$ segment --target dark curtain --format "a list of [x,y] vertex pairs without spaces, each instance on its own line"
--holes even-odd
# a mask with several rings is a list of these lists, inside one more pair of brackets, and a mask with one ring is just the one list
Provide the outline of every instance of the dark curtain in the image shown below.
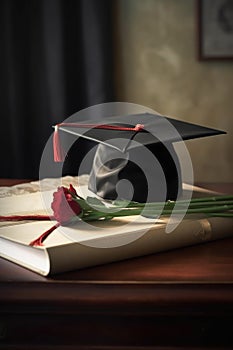
[[[89,106],[114,100],[113,81],[112,47],[113,19],[112,1],[104,0],[0,0],[0,61],[1,77],[0,81],[1,117],[0,139],[1,144],[0,177],[17,178],[38,178],[39,164],[42,151],[46,142],[52,131],[52,125],[60,122],[75,112]],[[88,147],[82,144],[83,148]]]

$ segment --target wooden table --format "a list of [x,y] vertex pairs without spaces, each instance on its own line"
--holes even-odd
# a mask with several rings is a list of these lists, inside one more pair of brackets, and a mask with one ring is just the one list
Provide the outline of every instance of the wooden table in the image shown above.
[[[233,238],[167,252],[58,275],[50,278],[43,277],[0,258],[0,349],[112,349],[201,349],[207,348],[216,349],[233,349],[233,344]],[[233,184],[209,187],[233,194]]]

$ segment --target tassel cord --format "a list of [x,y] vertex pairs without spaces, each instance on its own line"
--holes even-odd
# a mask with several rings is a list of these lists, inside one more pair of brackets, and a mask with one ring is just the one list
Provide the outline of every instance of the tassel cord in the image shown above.
[[53,136],[53,145],[54,161],[57,162],[63,162],[65,159],[66,154],[65,153],[62,147],[61,140],[60,141],[59,127],[63,126],[66,127],[88,128],[92,128],[109,130],[124,131],[133,131],[138,132],[143,130],[145,125],[141,124],[137,124],[136,126],[132,127],[127,127],[115,125],[101,124],[89,124],[69,123],[60,123],[62,124],[58,124],[55,126],[55,130]]

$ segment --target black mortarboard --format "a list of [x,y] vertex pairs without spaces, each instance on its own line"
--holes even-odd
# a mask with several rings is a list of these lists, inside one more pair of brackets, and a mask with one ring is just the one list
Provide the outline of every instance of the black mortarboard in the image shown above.
[[[89,189],[104,199],[114,200],[119,196],[124,199],[137,201],[139,202],[154,201],[175,200],[179,194],[181,187],[181,171],[178,157],[173,146],[173,142],[220,134],[224,134],[225,132],[201,126],[155,114],[144,113],[117,117],[113,117],[97,122],[97,124],[87,124],[83,121],[76,123],[63,123],[56,126],[54,136],[54,148],[56,161],[62,160],[62,153],[57,141],[58,129],[77,136],[97,142],[99,144],[95,155],[89,181]],[[130,182],[120,182],[120,180],[127,180]]]

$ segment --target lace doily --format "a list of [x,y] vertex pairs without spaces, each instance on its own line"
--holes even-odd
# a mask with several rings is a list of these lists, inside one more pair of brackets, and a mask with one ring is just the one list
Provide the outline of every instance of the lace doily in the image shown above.
[[27,183],[20,184],[8,187],[0,187],[0,198],[8,197],[12,196],[17,195],[27,194],[40,191],[40,188],[43,188],[43,190],[52,190],[57,187],[62,185],[69,188],[69,184],[78,185],[76,184],[83,185],[87,185],[88,183],[89,175],[82,175],[78,177],[68,176],[66,176],[61,179],[59,178],[46,178],[39,181],[35,181]]

